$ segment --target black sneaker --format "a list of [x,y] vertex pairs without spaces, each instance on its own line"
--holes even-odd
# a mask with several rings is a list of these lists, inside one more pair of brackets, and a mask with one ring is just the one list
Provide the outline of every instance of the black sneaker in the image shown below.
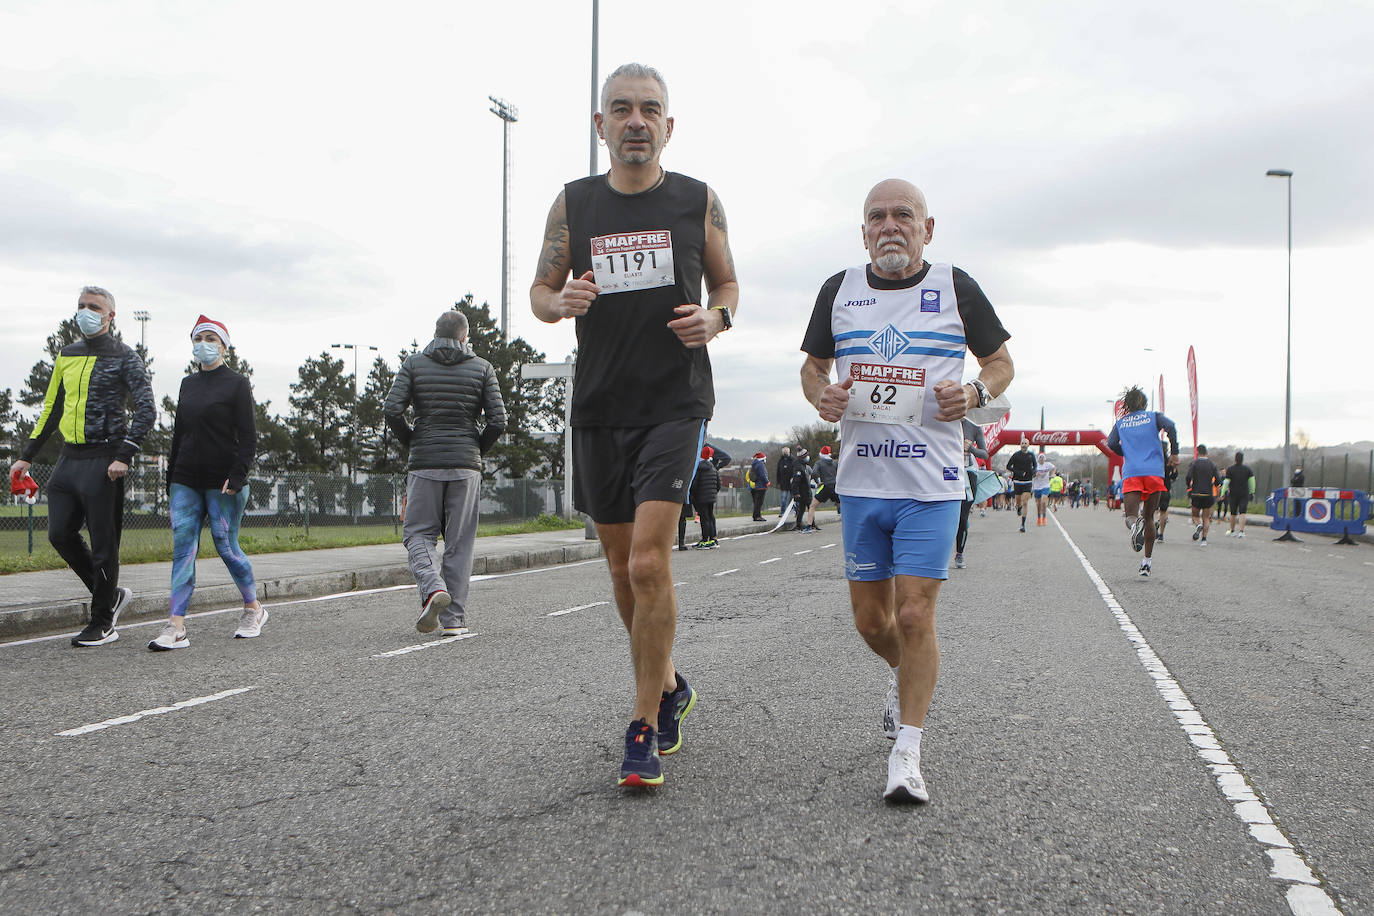
[[694,707],[696,700],[696,692],[679,673],[677,677],[677,687],[673,692],[662,694],[658,715],[658,724],[657,737],[659,754],[664,755],[671,755],[681,748],[683,741],[681,722]]
[[1132,525],[1130,532],[1132,546],[1135,552],[1140,552],[1143,548],[1145,537],[1145,529],[1143,520],[1137,518]]
[[625,741],[626,749],[618,782],[619,786],[642,788],[660,786],[664,781],[661,769],[655,730],[643,719],[633,721],[627,730]]
[[1201,535],[1202,526],[1199,524],[1195,526],[1192,536],[1192,540],[1197,541],[1200,539]]
[[119,637],[117,632],[112,624],[103,626],[93,622],[85,627],[82,631],[72,638],[71,644],[75,647],[96,647],[117,641]]

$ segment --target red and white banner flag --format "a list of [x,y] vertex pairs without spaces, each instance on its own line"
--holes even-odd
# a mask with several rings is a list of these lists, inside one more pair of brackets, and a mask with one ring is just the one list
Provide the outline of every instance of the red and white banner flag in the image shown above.
[[982,427],[987,442],[991,445],[1000,433],[1006,426],[1009,421],[1010,411],[1008,410],[1001,419]]
[[1189,390],[1194,449],[1194,459],[1197,455],[1198,429],[1198,392],[1196,362],[1194,348],[1190,346],[1187,357],[1187,373]]
[[1158,396],[1156,410],[1160,413],[1166,413],[1165,405],[1164,382],[1163,375],[1161,374],[1158,381]]

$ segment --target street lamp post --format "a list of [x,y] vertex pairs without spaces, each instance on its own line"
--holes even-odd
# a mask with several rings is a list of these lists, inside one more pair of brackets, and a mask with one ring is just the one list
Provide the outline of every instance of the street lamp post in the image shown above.
[[501,289],[501,322],[500,327],[503,337],[509,339],[510,305],[509,300],[509,246],[508,242],[510,185],[509,181],[510,161],[510,125],[518,120],[518,111],[514,106],[501,99],[489,95],[490,100],[495,104],[489,110],[503,121],[503,182],[502,205],[502,266]]
[[[330,344],[331,349],[353,350],[353,382],[355,390],[355,403],[352,413],[353,421],[353,448],[358,448],[357,408],[356,402],[360,395],[358,384],[358,354],[360,350],[365,349],[378,353],[379,348],[375,346],[368,346],[357,344],[337,344]],[[350,460],[350,481],[356,484],[356,468],[355,461]]]
[[592,0],[591,68],[591,115],[589,150],[589,175],[596,175],[598,171],[598,138],[594,122],[594,115],[599,109],[598,82],[598,45],[599,0]]
[[1287,190],[1287,331],[1286,358],[1285,405],[1285,431],[1283,470],[1280,486],[1287,487],[1291,472],[1291,351],[1292,329],[1291,287],[1292,235],[1292,170],[1272,169],[1266,172],[1266,177],[1279,177],[1285,179]]

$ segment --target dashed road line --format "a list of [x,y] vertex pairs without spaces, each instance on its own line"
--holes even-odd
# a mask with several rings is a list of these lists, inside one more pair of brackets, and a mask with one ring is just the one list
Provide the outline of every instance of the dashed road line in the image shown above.
[[1295,916],[1315,916],[1341,913],[1316,876],[1275,821],[1269,808],[1253,789],[1253,783],[1235,763],[1188,696],[1127,614],[1107,585],[1058,520],[1050,516],[1130,642],[1135,646],[1137,656],[1200,758],[1207,766],[1224,798],[1232,804],[1234,814],[1247,825],[1250,835],[1260,844],[1271,863],[1270,878],[1287,884],[1284,897]]
[[399,656],[462,640],[473,638],[479,634],[469,632],[437,639],[419,644],[412,645],[389,651],[372,655],[369,659],[379,659]]
[[578,611],[609,604],[609,601],[598,601],[548,613],[546,617],[554,617],[567,615],[572,613]]
[[805,550],[795,551],[792,555],[801,555],[806,554],[812,552],[812,549],[803,549]]
[[211,695],[193,698],[175,703],[169,706],[153,708],[128,715],[114,718],[56,733],[60,737],[77,737],[120,725],[132,723],[151,716],[160,715],[217,701],[256,689],[257,685],[232,689]]
[[774,557],[763,561],[759,561],[759,565],[765,565],[780,561],[783,558],[779,557]]
[[737,572],[740,570],[737,568],[732,568],[734,569],[729,569],[715,573],[712,573],[713,577],[719,577]]
[[832,543],[824,545],[819,549],[825,550],[823,549],[829,549],[838,545],[835,543]]

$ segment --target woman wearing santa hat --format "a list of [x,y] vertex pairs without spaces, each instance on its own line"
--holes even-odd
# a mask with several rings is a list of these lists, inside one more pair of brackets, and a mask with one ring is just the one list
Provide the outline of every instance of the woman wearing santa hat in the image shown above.
[[195,565],[203,521],[208,517],[213,543],[242,595],[244,606],[235,638],[257,637],[269,615],[257,599],[253,569],[238,543],[239,528],[247,502],[247,474],[255,453],[256,438],[254,401],[248,380],[224,364],[231,338],[224,324],[201,315],[191,333],[192,353],[199,370],[183,379],[177,404],[168,468],[171,518],[174,539],[170,620],[160,635],[149,643],[149,649],[160,652],[189,646],[184,619],[195,584]]

